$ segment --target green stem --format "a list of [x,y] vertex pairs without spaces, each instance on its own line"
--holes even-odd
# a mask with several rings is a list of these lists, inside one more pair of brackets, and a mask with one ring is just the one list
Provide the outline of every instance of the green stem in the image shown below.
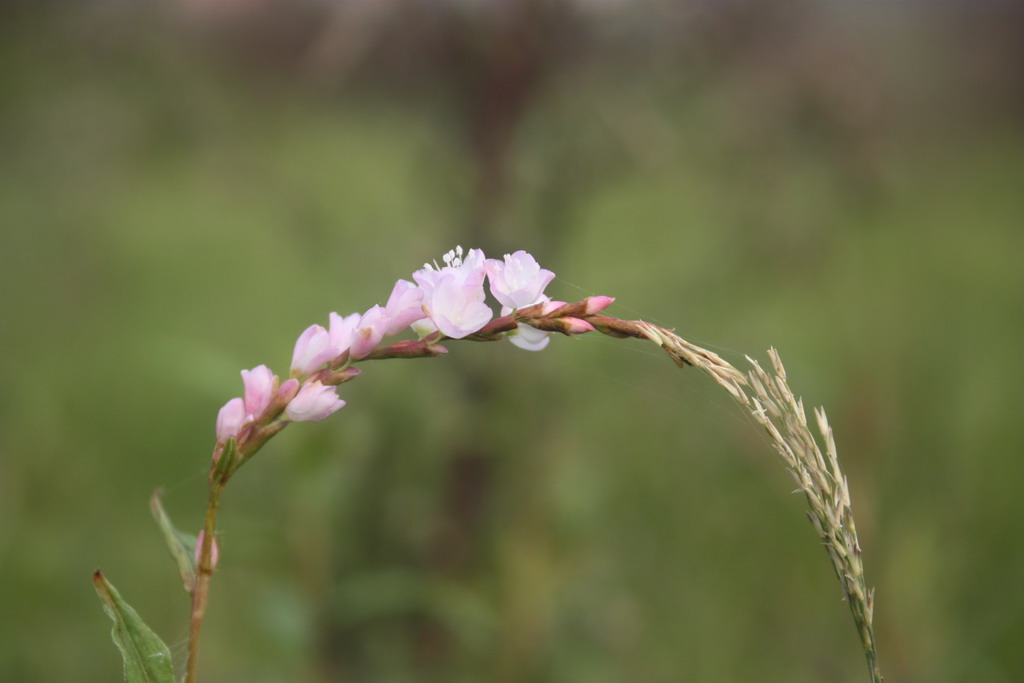
[[883,683],[884,679],[881,673],[876,651],[873,627],[863,614],[860,613],[851,599],[850,604],[854,619],[857,625],[860,638],[865,655],[872,683]]

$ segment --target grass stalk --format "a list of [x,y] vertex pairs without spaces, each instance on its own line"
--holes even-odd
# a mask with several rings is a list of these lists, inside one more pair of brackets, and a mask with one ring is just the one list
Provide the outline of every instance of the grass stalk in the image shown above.
[[678,365],[692,365],[709,376],[749,412],[766,433],[773,448],[780,455],[787,470],[805,495],[809,507],[808,516],[827,551],[850,608],[866,659],[872,683],[882,683],[873,625],[874,591],[866,585],[859,542],[854,521],[847,478],[840,467],[833,434],[824,411],[819,408],[813,412],[820,441],[816,438],[809,424],[802,400],[793,393],[789,385],[785,368],[777,351],[770,348],[771,372],[767,371],[756,360],[746,357],[752,368],[745,374],[715,354],[690,343],[667,329],[637,321],[633,324],[638,332],[664,349]]

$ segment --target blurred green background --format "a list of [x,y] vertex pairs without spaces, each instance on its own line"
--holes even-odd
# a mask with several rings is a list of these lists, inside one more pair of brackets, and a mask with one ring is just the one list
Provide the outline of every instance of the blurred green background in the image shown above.
[[[797,392],[829,411],[853,494],[869,582],[877,587],[876,630],[887,681],[1018,681],[1024,671],[1024,546],[1019,491],[1024,472],[1020,387],[1024,317],[1024,59],[1021,5],[1007,2],[680,2],[180,0],[153,2],[6,2],[0,12],[0,349],[0,605],[0,681],[119,681],[121,665],[89,576],[99,566],[184,662],[188,604],[146,505],[157,486],[179,527],[199,529],[216,409],[242,390],[238,370],[265,363],[284,375],[294,339],[308,324],[384,302],[393,282],[458,243],[499,254],[523,247],[560,276],[547,291],[558,299],[616,295],[612,315],[657,321],[735,362],[778,346]],[[453,344],[447,358],[374,363],[341,392],[350,405],[329,421],[287,429],[227,489],[220,526],[222,556],[204,634],[201,670],[205,681],[861,681],[867,677],[846,604],[788,477],[750,420],[702,375],[677,370],[651,346],[589,335],[531,355],[508,344]]]

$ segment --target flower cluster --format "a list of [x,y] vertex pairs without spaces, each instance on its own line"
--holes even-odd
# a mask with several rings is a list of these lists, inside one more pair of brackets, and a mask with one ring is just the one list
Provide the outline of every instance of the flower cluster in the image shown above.
[[[215,535],[217,506],[223,489],[230,477],[273,436],[292,422],[320,421],[345,406],[336,387],[361,373],[353,364],[364,360],[436,356],[448,352],[440,343],[447,340],[495,341],[505,339],[522,348],[536,351],[546,347],[552,332],[575,336],[597,330],[612,336],[644,336],[634,323],[599,315],[614,299],[596,295],[574,303],[550,300],[543,292],[555,275],[524,250],[504,255],[503,259],[486,259],[482,250],[457,247],[442,256],[443,265],[427,264],[412,274],[412,281],[398,279],[384,307],[376,304],[364,312],[346,315],[330,312],[327,326],[313,324],[301,333],[295,343],[288,377],[283,380],[265,365],[242,371],[243,395],[229,400],[218,412],[215,429],[217,438],[209,474],[210,495],[205,524],[193,547],[193,564],[183,570],[186,587],[194,598],[187,680],[193,681],[199,631],[210,579],[220,553]],[[419,338],[387,342],[383,340],[411,329]],[[498,318],[486,301],[488,289],[501,308]],[[180,560],[181,541],[172,540],[172,553]]]
[[[264,365],[241,371],[245,395],[229,400],[221,409],[216,420],[216,433],[219,446],[234,438],[241,445],[247,435],[278,420],[285,422],[320,421],[346,405],[338,396],[336,385],[359,374],[350,364],[372,355],[384,339],[412,328],[420,341],[393,343],[391,357],[444,353],[444,349],[433,345],[444,339],[463,339],[474,335],[483,341],[506,337],[515,345],[528,350],[542,350],[548,343],[550,333],[577,334],[592,331],[594,327],[579,316],[594,315],[613,301],[608,297],[592,297],[577,305],[551,300],[543,293],[555,274],[541,267],[533,256],[521,250],[500,259],[486,259],[482,250],[457,247],[441,257],[444,265],[426,264],[411,275],[414,282],[398,279],[385,306],[375,305],[365,312],[344,316],[331,312],[327,328],[315,323],[301,333],[294,346],[290,378],[283,382]],[[486,302],[485,281],[489,281],[489,290],[500,305],[502,320],[491,324],[495,314]]]

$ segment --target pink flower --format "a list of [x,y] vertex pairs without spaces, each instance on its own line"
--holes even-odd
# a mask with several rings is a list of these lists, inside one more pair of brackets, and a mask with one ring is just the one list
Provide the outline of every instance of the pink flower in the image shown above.
[[490,321],[493,315],[492,311],[484,302],[485,296],[482,279],[470,278],[465,279],[459,274],[451,272],[442,272],[435,282],[428,301],[423,305],[431,320],[441,332],[453,339],[459,339],[474,333]]
[[237,437],[242,427],[246,421],[246,412],[244,402],[242,398],[233,398],[226,403],[219,411],[216,421],[216,434],[218,443],[225,443],[228,439]]
[[356,360],[366,357],[381,341],[390,322],[385,309],[376,304],[361,316],[358,324],[353,332],[350,352],[352,360]]
[[276,390],[277,377],[264,365],[260,365],[253,369],[241,371],[244,388],[244,404],[246,416],[246,421],[255,421],[260,417],[270,404]]
[[338,398],[335,386],[325,386],[318,381],[313,381],[305,383],[285,409],[285,415],[288,420],[299,422],[314,421],[321,420],[345,406],[345,401]]
[[350,314],[344,318],[338,314],[332,312],[329,317],[330,321],[329,332],[329,342],[333,353],[336,356],[350,349],[354,333],[360,321],[361,316],[357,313]]
[[452,275],[464,283],[474,282],[481,286],[486,275],[485,256],[481,249],[472,249],[463,257],[463,250],[461,246],[457,246],[454,250],[447,252],[442,258],[446,266],[440,267],[435,264],[424,264],[424,268],[415,272],[413,277],[423,290],[425,299],[430,297],[439,279],[446,274]]
[[521,308],[536,303],[541,297],[545,288],[555,276],[553,272],[541,268],[533,256],[521,250],[511,255],[506,254],[503,261],[487,258],[486,269],[490,282],[490,291],[502,305],[512,308]]
[[400,279],[396,283],[386,305],[386,312],[389,319],[389,323],[385,332],[385,336],[392,336],[409,327],[411,323],[424,319],[425,315],[422,310],[422,304],[424,296],[423,290],[410,282]]
[[[201,530],[197,538],[194,549],[194,561],[197,569],[200,565],[202,549],[205,537],[205,530]],[[210,559],[212,568],[216,568],[219,558],[219,550],[216,538],[212,538]]]
[[320,325],[314,324],[305,330],[298,339],[294,348],[291,369],[293,375],[301,375],[308,374],[318,369],[335,356],[328,331]]
[[[483,327],[494,314],[484,302],[485,296],[483,285],[486,274],[485,254],[479,249],[471,249],[464,257],[461,245],[443,255],[444,267],[426,264],[424,268],[415,272],[413,277],[424,292],[423,308],[434,325],[444,334],[455,339],[463,338]],[[426,328],[418,323],[417,332]]]

